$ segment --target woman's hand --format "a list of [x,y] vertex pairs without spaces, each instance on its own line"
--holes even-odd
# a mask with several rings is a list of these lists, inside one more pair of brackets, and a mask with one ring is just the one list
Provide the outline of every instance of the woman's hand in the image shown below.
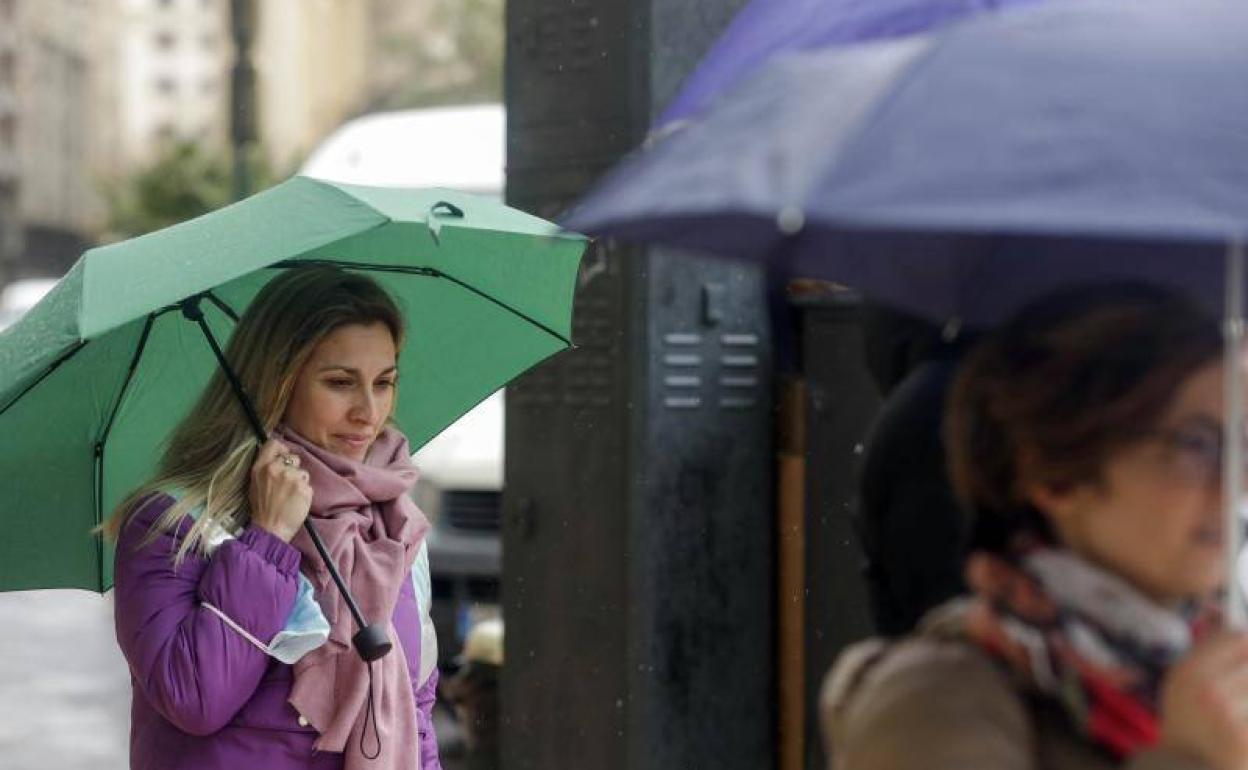
[[270,439],[261,448],[251,469],[251,481],[248,494],[251,508],[251,523],[269,531],[288,543],[299,530],[308,514],[312,499],[312,493],[308,473],[300,467],[299,457],[278,440]]
[[1189,655],[1169,672],[1163,682],[1161,710],[1161,747],[1204,761],[1215,770],[1248,770],[1248,634],[1227,632],[1198,644]]

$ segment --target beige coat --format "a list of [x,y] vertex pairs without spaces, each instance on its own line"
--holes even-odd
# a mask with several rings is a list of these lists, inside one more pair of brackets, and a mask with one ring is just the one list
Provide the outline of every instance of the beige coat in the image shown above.
[[1160,750],[1143,752],[1121,765],[1080,738],[1057,705],[1026,696],[1016,679],[977,648],[965,642],[918,635],[895,643],[868,641],[851,648],[838,661],[825,682],[821,698],[821,720],[833,770],[1109,770],[1118,766],[1135,770],[1207,770],[1203,763]]

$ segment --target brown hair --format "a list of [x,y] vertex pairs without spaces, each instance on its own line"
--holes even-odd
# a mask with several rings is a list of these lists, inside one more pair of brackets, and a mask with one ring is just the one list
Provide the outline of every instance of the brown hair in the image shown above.
[[[242,314],[224,352],[268,433],[283,417],[300,371],[318,344],[332,332],[345,325],[382,323],[389,329],[398,351],[402,346],[405,332],[403,315],[392,297],[372,279],[334,266],[308,265],[289,269],[266,284]],[[233,529],[247,523],[249,470],[258,443],[235,394],[222,371],[217,369],[188,415],[173,431],[153,479],[121,502],[101,530],[114,539],[140,500],[153,491],[177,491],[181,498],[155,525],[153,533],[173,529],[186,514],[202,506],[203,511],[178,551],[179,560],[188,549],[202,545],[205,534],[214,527]]]
[[945,427],[951,478],[956,494],[973,519],[972,547],[1002,550],[1020,528],[1049,534],[1044,518],[1027,501],[1026,490],[1038,484],[1061,486],[1098,481],[1110,456],[1142,437],[1165,412],[1183,382],[1196,370],[1220,356],[1223,340],[1215,320],[1186,298],[1168,290],[1140,284],[1085,287],[1058,293],[1031,304],[972,351],[951,391]]

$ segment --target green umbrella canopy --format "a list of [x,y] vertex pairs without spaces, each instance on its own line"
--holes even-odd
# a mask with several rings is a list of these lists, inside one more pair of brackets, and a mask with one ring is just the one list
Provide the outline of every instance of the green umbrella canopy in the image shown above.
[[201,330],[176,308],[181,300],[211,291],[201,304],[209,327],[224,346],[234,321],[264,284],[294,263],[327,261],[365,272],[390,290],[407,317],[409,338],[400,356],[401,386],[396,418],[415,450],[499,387],[545,358],[570,346],[572,300],[584,239],[537,218],[484,199],[452,191],[362,187],[297,177],[246,200],[165,230],[86,252],[50,293],[19,322],[0,335],[0,590],[70,587],[104,591],[112,584],[112,556],[108,545],[90,533],[124,496],[152,476],[169,431],[183,418],[218,364]]

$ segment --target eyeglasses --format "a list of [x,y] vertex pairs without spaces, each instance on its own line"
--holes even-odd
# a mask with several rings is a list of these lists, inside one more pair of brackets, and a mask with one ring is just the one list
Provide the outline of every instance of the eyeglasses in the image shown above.
[[[1145,432],[1145,437],[1159,441],[1165,452],[1168,465],[1184,480],[1196,484],[1208,485],[1220,480],[1222,476],[1224,448],[1224,438],[1221,426],[1211,420],[1188,425],[1154,429]],[[1244,468],[1248,479],[1248,436],[1244,441]]]

